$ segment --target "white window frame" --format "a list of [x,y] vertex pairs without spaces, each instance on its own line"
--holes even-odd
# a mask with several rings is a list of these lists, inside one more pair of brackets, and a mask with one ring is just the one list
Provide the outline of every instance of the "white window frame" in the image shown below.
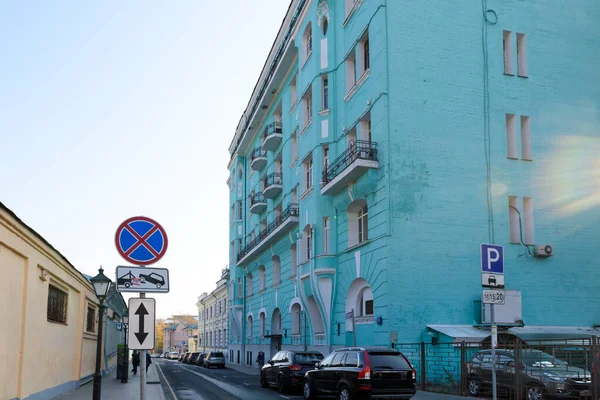
[[329,109],[329,82],[328,75],[323,75],[322,80],[322,110],[324,111]]
[[324,217],[323,220],[323,254],[330,254],[331,249],[330,246],[330,229],[331,219],[328,217]]
[[518,200],[519,198],[516,196],[509,196],[509,238],[511,244],[520,244],[521,240],[521,235],[519,219]]
[[526,35],[522,33],[516,33],[517,59],[517,73],[519,77],[528,77],[527,56]]
[[507,151],[507,158],[516,160],[518,157],[517,141],[516,122],[516,116],[513,114],[509,114],[505,114],[506,129]]
[[350,53],[346,59],[345,63],[346,69],[346,97],[356,85],[357,80],[356,77],[356,59],[355,48]]
[[512,40],[512,32],[507,30],[503,30],[503,43],[504,65],[504,74],[509,75],[514,75],[513,55]]
[[312,87],[309,87],[302,99],[302,107],[303,127],[305,128],[311,124],[313,119],[312,108]]
[[367,29],[361,38],[358,43],[358,76],[361,77],[365,74],[370,71],[370,56],[369,54],[370,50],[369,33]]
[[312,24],[313,23],[309,22],[306,27],[303,36],[303,51],[304,63],[307,63],[306,62],[312,53],[313,49],[313,45],[312,41],[313,37],[312,32]]
[[237,220],[238,222],[243,220],[243,210],[242,203],[241,201],[237,201],[237,214],[236,212]]
[[266,270],[265,266],[261,265],[258,270],[259,270],[259,291],[265,290],[266,286]]
[[[358,316],[363,317],[374,316],[374,300],[371,286],[366,286],[359,292],[357,308],[358,308]],[[372,313],[367,313],[367,302],[371,302],[373,308]]]
[[520,117],[521,131],[521,146],[522,154],[521,156],[522,160],[531,161],[533,160],[532,155],[532,150],[530,121],[530,117],[521,115]]
[[368,206],[365,204],[358,213],[358,244],[363,243],[368,240]]
[[291,164],[292,164],[296,161],[298,157],[297,146],[297,135],[296,131],[294,131],[291,136],[290,142],[291,160],[292,160]]
[[309,190],[313,189],[313,163],[312,154],[307,157],[303,163],[303,176],[304,192],[308,192]]

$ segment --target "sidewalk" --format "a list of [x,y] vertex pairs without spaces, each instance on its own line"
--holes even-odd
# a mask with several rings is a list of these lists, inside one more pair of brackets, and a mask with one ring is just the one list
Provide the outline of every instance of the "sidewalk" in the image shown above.
[[[121,383],[121,380],[116,380],[116,368],[102,378],[102,383],[101,396],[102,400],[140,400],[140,379],[139,370],[137,375],[133,375],[130,368],[129,371],[128,383]],[[162,387],[155,364],[154,363],[149,366],[146,388],[147,400],[165,400]],[[54,399],[56,400],[88,400],[92,399],[93,389],[93,382],[91,381],[77,389],[66,393]]]
[[256,367],[252,367],[245,365],[234,364],[226,363],[225,367],[231,369],[244,373],[248,375],[259,376],[260,374],[258,367],[258,364],[256,364]]

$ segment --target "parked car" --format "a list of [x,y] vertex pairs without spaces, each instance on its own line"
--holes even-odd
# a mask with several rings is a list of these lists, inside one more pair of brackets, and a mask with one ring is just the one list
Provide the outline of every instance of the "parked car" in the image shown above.
[[183,357],[184,358],[186,353],[180,353],[178,356],[178,361],[181,362],[183,361]]
[[[497,387],[500,394],[513,394],[517,391],[515,382],[518,374],[524,397],[529,400],[538,400],[544,397],[566,398],[571,397],[586,397],[591,396],[591,373],[581,368],[573,366],[551,355],[538,350],[526,349],[521,352],[522,367],[517,369],[514,350],[496,350]],[[476,397],[482,393],[491,391],[492,373],[492,361],[491,350],[484,350],[476,353],[466,364],[467,372],[467,383],[469,394]]]
[[204,365],[205,368],[209,368],[213,367],[224,368],[225,366],[225,358],[223,353],[221,352],[209,352],[205,357],[203,361]]
[[305,352],[279,351],[263,366],[260,372],[260,383],[263,388],[275,385],[280,393],[284,393],[293,388],[298,386],[302,387],[305,381],[305,373],[314,368],[315,364],[325,358],[320,352]]
[[187,363],[190,364],[195,364],[200,353],[198,352],[192,352],[189,357]]
[[168,359],[169,358],[170,359],[178,359],[179,353],[177,352],[171,352],[170,351]]
[[339,399],[366,398],[379,398],[410,399],[416,394],[416,372],[406,357],[398,351],[385,348],[372,348],[350,347],[338,349],[316,364],[316,368],[305,373],[304,394],[305,399],[312,400],[322,396],[339,396]]
[[206,353],[200,353],[197,358],[195,364],[200,366],[204,366],[204,360],[206,356]]
[[190,352],[185,352],[181,360],[184,363],[188,363],[189,361],[189,359],[192,353]]
[[139,277],[140,278],[142,283],[147,282],[145,281],[155,284],[156,288],[160,288],[165,284],[164,277],[161,276],[156,273],[152,273],[148,274],[140,274]]

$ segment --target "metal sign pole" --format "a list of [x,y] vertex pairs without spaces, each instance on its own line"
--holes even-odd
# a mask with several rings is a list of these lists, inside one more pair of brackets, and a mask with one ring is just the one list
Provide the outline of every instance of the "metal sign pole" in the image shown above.
[[[140,400],[146,400],[146,365],[147,361],[146,359],[147,355],[146,354],[146,350],[140,350],[143,352],[140,356]],[[145,293],[140,293],[140,298],[144,298],[146,297]]]
[[355,320],[354,309],[352,309],[352,320],[353,338],[353,346],[355,347],[357,346],[356,341],[356,335]]
[[496,364],[496,353],[495,349],[497,342],[494,338],[494,332],[496,332],[495,320],[495,316],[494,312],[495,304],[490,305],[491,308],[490,312],[492,332],[492,347],[491,351],[492,361],[492,390],[493,400],[497,400]]

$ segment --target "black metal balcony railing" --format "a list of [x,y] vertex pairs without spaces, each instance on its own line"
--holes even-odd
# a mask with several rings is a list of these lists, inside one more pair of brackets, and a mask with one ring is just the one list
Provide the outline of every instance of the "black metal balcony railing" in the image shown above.
[[267,203],[263,194],[259,192],[260,193],[255,193],[250,196],[250,203],[251,207],[256,204],[259,203]]
[[276,133],[278,134],[282,134],[282,123],[280,122],[273,122],[265,127],[262,137],[263,140],[269,136]]
[[322,174],[322,179],[321,186],[324,186],[330,182],[356,160],[359,159],[377,161],[377,143],[368,141],[357,140],[350,142],[347,149],[325,168]]
[[281,185],[282,183],[282,174],[279,172],[275,172],[265,176],[263,179],[264,188],[266,188],[273,185]]
[[293,217],[299,217],[299,205],[295,203],[289,203],[283,212],[272,221],[272,222],[267,225],[265,229],[260,232],[257,237],[250,241],[246,245],[242,250],[238,252],[237,257],[238,261],[248,254],[251,250],[257,246],[273,232],[283,224],[288,218]]
[[252,151],[251,156],[251,161],[252,161],[257,158],[262,157],[266,157],[266,150],[262,149],[262,147],[257,147]]

